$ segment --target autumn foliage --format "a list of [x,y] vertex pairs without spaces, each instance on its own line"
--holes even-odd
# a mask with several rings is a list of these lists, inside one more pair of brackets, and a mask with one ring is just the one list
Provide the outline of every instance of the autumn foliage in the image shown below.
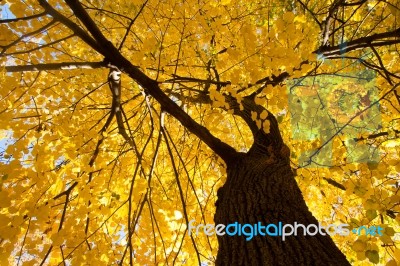
[[249,151],[257,134],[271,135],[280,133],[289,150],[282,148],[279,155],[288,159],[305,200],[313,214],[322,224],[347,223],[351,229],[363,226],[380,226],[384,228],[384,236],[334,236],[333,240],[352,265],[400,265],[400,140],[400,1],[354,0],[267,1],[263,0],[180,1],[170,0],[81,0],[7,0],[0,3],[0,265],[214,265],[218,251],[217,236],[188,235],[187,226],[189,220],[213,224],[218,190],[226,181],[226,162],[232,153]]

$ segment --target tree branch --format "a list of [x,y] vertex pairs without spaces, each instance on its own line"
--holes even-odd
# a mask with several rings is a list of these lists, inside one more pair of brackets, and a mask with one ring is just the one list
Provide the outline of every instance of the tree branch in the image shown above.
[[29,20],[44,16],[47,13],[43,12],[42,13],[36,14],[29,16],[16,18],[10,19],[0,19],[0,24],[7,23],[11,23],[21,21]]
[[[103,35],[89,15],[79,2],[78,0],[67,0],[65,1],[72,10],[76,16],[84,25],[93,37],[94,48],[104,56],[114,65],[133,79],[158,101],[162,108],[164,110],[177,119],[180,123],[204,142],[225,161],[231,160],[236,153],[235,149],[214,136],[210,133],[208,129],[198,123],[185,112],[161,90],[156,81],[150,78],[141,71],[122,55],[114,45]],[[70,23],[65,23],[65,25],[75,27]],[[44,0],[40,0],[41,2],[45,2]],[[79,36],[83,34],[76,34]]]
[[326,178],[324,177],[322,178],[328,182],[328,184],[329,184],[336,187],[337,188],[342,190],[346,190],[345,186],[330,178]]
[[345,3],[345,1],[343,0],[336,0],[331,6],[329,9],[328,17],[326,18],[323,27],[322,40],[322,46],[326,46],[328,43],[329,36],[330,32],[330,28],[331,24],[334,19],[333,14],[337,11],[341,4]]
[[63,70],[84,69],[93,69],[105,67],[108,66],[103,62],[65,62],[63,63],[49,63],[45,64],[25,65],[5,66],[6,73],[7,72],[19,72],[40,71]]
[[66,26],[75,33],[75,35],[79,36],[82,40],[94,49],[101,54],[102,54],[102,47],[90,36],[81,28],[76,24],[66,17],[53,8],[46,0],[38,0],[40,4],[45,10],[45,11],[55,19],[60,22]]
[[[319,48],[318,50],[314,51],[314,53],[323,55],[327,58],[330,58],[331,56],[340,55],[344,54],[344,53],[356,50],[373,46],[374,47],[384,46],[389,45],[400,43],[400,28],[397,28],[396,30],[388,32],[375,34],[367,37],[362,37],[345,43],[341,45],[333,46],[324,46]],[[394,40],[384,40],[388,38],[394,38]]]
[[321,22],[320,22],[316,16],[316,15],[313,11],[309,9],[307,5],[305,4],[300,0],[296,0],[304,9],[305,10],[309,12],[313,18],[314,20],[319,26],[321,29],[322,25]]

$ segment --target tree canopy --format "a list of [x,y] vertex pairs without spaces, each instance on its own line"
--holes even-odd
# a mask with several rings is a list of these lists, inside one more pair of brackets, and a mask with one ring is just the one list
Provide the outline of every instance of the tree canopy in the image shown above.
[[384,236],[349,235],[332,238],[353,266],[368,263],[392,266],[400,265],[400,189],[400,46],[400,1],[396,0],[267,0],[178,1],[174,0],[7,0],[1,2],[0,37],[0,265],[113,265],[213,265],[218,252],[217,236],[188,234],[189,220],[213,225],[218,190],[226,181],[226,164],[236,152],[246,153],[261,148],[255,144],[260,136],[271,136],[284,141],[280,155],[288,158],[306,202],[314,215],[323,224],[347,223],[351,228],[378,226],[384,228]]

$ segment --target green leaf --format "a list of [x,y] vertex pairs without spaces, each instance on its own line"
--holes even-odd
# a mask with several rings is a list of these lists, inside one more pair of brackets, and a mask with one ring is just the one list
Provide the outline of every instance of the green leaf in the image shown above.
[[378,264],[379,262],[379,253],[375,250],[367,250],[365,253],[366,257],[370,260],[369,261],[375,264]]
[[376,162],[368,162],[367,165],[369,169],[369,170],[373,170],[377,169],[378,165],[378,163]]
[[367,210],[366,213],[366,217],[371,221],[377,217],[377,211],[375,210]]
[[394,236],[396,232],[395,231],[392,227],[386,227],[384,230],[384,235],[390,236]]

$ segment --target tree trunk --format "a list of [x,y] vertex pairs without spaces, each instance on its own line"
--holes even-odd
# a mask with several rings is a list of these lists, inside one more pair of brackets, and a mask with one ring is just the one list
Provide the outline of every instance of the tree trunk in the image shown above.
[[[236,222],[240,224],[256,224],[260,221],[262,225],[273,224],[289,224],[300,223],[305,225],[314,224],[318,226],[318,222],[308,209],[295,180],[294,175],[287,160],[274,158],[266,156],[255,155],[251,153],[246,154],[238,153],[237,158],[227,163],[227,181],[218,191],[218,199],[216,206],[215,223],[225,225]],[[287,236],[284,242],[280,236],[255,236],[250,240],[246,242],[246,236],[218,236],[219,248],[216,265],[271,265],[275,266],[280,265],[288,266],[297,265],[319,265],[323,266],[330,265],[350,265],[344,256],[328,235],[318,234],[314,236],[303,236],[303,230],[299,228],[297,236]]]

